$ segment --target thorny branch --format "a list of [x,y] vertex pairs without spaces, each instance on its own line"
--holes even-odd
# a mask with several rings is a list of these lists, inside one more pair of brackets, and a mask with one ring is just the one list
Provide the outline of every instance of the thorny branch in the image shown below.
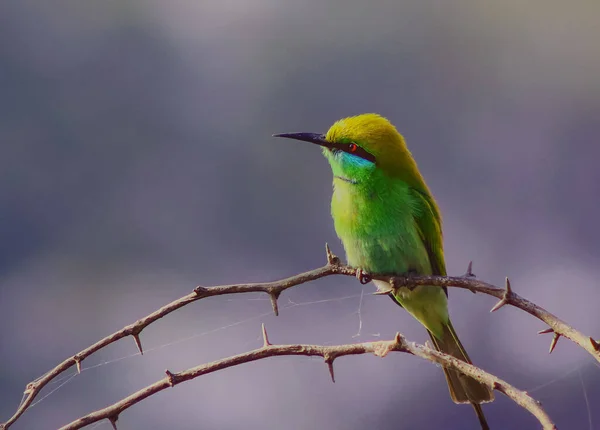
[[119,415],[125,410],[158,392],[203,375],[234,366],[274,356],[321,356],[327,365],[333,380],[333,361],[342,356],[372,353],[377,356],[384,357],[390,352],[404,352],[447,367],[453,368],[486,384],[509,397],[536,417],[544,429],[557,429],[538,401],[532,398],[525,392],[517,389],[506,382],[474,366],[443,353],[438,352],[426,346],[420,345],[407,341],[399,332],[393,340],[333,346],[305,345],[272,345],[269,341],[263,324],[263,347],[255,350],[191,368],[181,372],[173,373],[166,369],[166,377],[105,408],[89,414],[74,421],[59,430],[75,430],[107,418],[115,429]]
[[129,335],[133,338],[140,353],[144,354],[140,338],[142,330],[161,318],[190,303],[212,296],[253,292],[263,292],[269,294],[274,312],[278,315],[277,301],[282,292],[292,287],[328,276],[335,275],[357,276],[362,283],[372,279],[387,281],[391,286],[388,291],[380,291],[375,294],[389,294],[400,288],[412,289],[421,285],[433,285],[443,287],[456,287],[493,296],[501,300],[491,310],[497,310],[507,304],[518,308],[532,315],[547,324],[549,328],[540,333],[554,333],[551,352],[559,337],[562,336],[569,339],[584,349],[600,363],[600,344],[591,337],[585,335],[572,327],[551,313],[514,293],[507,277],[505,289],[477,280],[471,272],[471,263],[465,275],[458,277],[436,276],[396,276],[376,274],[367,274],[360,270],[341,263],[338,257],[331,253],[327,245],[327,264],[319,268],[277,281],[262,283],[239,284],[208,287],[198,286],[190,293],[166,305],[146,316],[106,337],[63,361],[48,372],[26,386],[24,399],[12,417],[0,426],[0,430],[7,430],[27,409],[40,392],[48,383],[74,365],[81,371],[81,361],[99,350]]

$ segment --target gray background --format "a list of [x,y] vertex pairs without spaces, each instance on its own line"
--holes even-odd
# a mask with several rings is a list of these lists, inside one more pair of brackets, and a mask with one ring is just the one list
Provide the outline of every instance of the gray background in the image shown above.
[[[600,172],[598,168],[600,125],[600,5],[598,1],[369,1],[315,0],[19,1],[1,2],[0,6],[0,421],[14,412],[25,384],[71,354],[191,290],[196,285],[272,280],[323,265],[325,241],[341,254],[329,214],[331,174],[319,151],[310,145],[270,138],[272,132],[324,131],[338,118],[372,110],[389,117],[404,135],[444,213],[446,257],[450,274],[462,274],[471,258],[478,277],[499,284],[509,275],[516,291],[551,310],[586,333],[599,337]],[[452,404],[439,367],[399,353],[383,359],[366,355],[336,361],[337,382],[332,384],[320,359],[275,358],[206,376],[148,399],[120,416],[120,428],[231,429],[476,429],[471,408]],[[397,330],[422,343],[426,331],[387,298],[368,296],[374,286],[365,285],[361,309],[362,330],[357,337],[361,286],[352,279],[330,278],[283,293],[281,317],[272,316],[267,298],[259,295],[212,298],[193,304],[148,328],[141,336],[148,353],[139,357],[131,340],[121,341],[83,362],[84,371],[27,412],[13,429],[51,429],[113,402],[162,377],[165,368],[175,371],[260,346],[260,323],[265,322],[273,342],[333,344],[391,338]],[[588,429],[587,394],[594,423],[600,426],[600,371],[588,355],[563,339],[550,357],[547,353],[550,337],[535,335],[544,324],[512,308],[489,314],[493,299],[453,289],[450,304],[454,324],[476,364],[529,391],[542,402],[561,429]],[[537,428],[534,418],[501,396],[485,409],[493,429]]]

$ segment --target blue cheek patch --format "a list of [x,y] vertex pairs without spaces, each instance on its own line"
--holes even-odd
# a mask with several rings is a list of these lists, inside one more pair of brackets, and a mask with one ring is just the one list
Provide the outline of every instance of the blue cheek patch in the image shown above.
[[366,168],[373,167],[374,163],[370,161],[360,157],[343,151],[339,151],[336,155],[340,162],[344,167],[355,168]]
[[376,164],[370,161],[349,153],[340,150],[334,151],[327,150],[327,152],[324,151],[326,157],[328,158],[334,177],[353,184],[357,184],[361,182],[371,174],[376,169]]

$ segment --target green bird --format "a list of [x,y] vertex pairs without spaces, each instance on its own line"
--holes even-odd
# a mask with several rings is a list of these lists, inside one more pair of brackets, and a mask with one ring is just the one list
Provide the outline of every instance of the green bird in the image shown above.
[[[363,114],[336,121],[326,134],[308,133],[282,133],[273,136],[295,139],[320,145],[333,173],[333,192],[331,210],[336,232],[343,244],[348,264],[368,273],[395,274],[446,275],[443,247],[441,215],[437,205],[425,182],[403,137],[387,119],[377,114]],[[411,291],[406,288],[400,288],[390,296],[426,328],[436,349],[466,362],[471,362],[450,321],[447,304],[447,289],[435,286],[419,286]],[[456,403],[469,403],[473,405],[483,428],[489,428],[480,404],[494,400],[493,393],[489,387],[452,369],[443,368],[452,400]],[[390,285],[382,281],[373,280],[379,289],[388,290]]]

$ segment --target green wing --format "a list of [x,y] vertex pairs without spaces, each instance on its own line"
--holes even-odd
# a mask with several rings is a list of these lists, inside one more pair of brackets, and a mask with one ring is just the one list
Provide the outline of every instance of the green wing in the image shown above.
[[[415,188],[411,188],[415,202],[415,209],[414,214],[417,227],[422,241],[425,246],[431,264],[432,275],[446,276],[446,272],[443,249],[443,238],[441,226],[441,216],[438,208],[433,198],[427,191],[421,191]],[[403,307],[392,293],[390,296],[399,306]],[[448,295],[447,288],[443,287],[444,292]]]
[[442,222],[439,210],[433,198],[427,191],[423,191],[412,188],[418,209],[415,213],[415,219],[420,235],[428,254],[432,270],[432,275],[446,276],[446,272],[443,249],[443,238],[441,226]]

